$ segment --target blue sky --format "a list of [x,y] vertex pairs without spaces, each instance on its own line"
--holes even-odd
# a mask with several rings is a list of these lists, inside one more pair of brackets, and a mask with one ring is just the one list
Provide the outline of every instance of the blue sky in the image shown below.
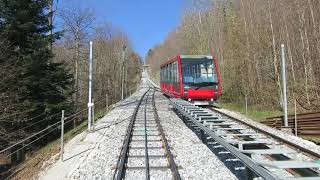
[[162,42],[170,31],[177,27],[182,17],[183,10],[185,5],[185,0],[58,0],[58,9],[71,7],[74,6],[82,8],[90,8],[95,14],[97,23],[111,22],[116,27],[120,28],[127,33],[134,46],[135,51],[139,53],[143,58],[149,49]]

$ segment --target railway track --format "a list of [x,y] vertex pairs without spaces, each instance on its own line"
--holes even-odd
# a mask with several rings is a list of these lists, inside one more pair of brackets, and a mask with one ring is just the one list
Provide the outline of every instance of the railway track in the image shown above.
[[[294,115],[289,115],[288,118],[288,129],[289,127],[294,134],[295,130],[297,128],[297,132],[298,135],[315,136],[319,136],[320,134],[320,112],[312,112],[314,113],[309,113],[297,114],[297,126],[298,127],[295,127],[295,119]],[[270,117],[260,123],[262,123],[271,127],[275,128],[280,129],[284,127],[283,118],[283,116],[279,116],[275,117]]]
[[265,179],[320,179],[319,171],[320,165],[317,160],[320,158],[320,155],[287,140],[279,138],[275,135],[252,126],[221,112],[198,107],[186,101],[179,99],[171,99],[171,103],[178,114],[185,122],[189,127],[193,129],[207,146],[212,149],[219,149],[217,154],[229,154],[228,160],[233,162],[236,161],[242,162],[244,168],[247,172],[247,178],[250,179],[257,177]]
[[171,151],[160,123],[155,104],[155,96],[154,94],[156,90],[149,85],[149,89],[144,93],[135,109],[130,121],[118,161],[113,178],[117,180],[124,179],[174,179],[178,180],[181,179],[176,165],[174,161],[174,157]]

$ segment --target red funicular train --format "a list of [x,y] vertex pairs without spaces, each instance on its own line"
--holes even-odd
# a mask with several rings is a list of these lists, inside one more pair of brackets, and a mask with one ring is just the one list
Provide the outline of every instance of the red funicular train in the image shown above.
[[197,55],[177,55],[177,56],[168,61],[161,65],[160,80],[160,85],[162,92],[166,94],[171,97],[187,99],[197,105],[210,105],[214,103],[221,95],[220,75],[218,69],[217,61],[213,56]]

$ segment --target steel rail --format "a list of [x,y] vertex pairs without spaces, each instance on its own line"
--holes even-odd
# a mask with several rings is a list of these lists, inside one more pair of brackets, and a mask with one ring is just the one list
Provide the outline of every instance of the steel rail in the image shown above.
[[148,146],[147,129],[147,104],[149,96],[149,92],[148,95],[147,94],[144,110],[144,131],[145,137],[144,135],[145,141],[145,158],[146,174],[146,179],[149,180],[150,180],[150,174],[149,163]]
[[129,150],[129,145],[131,141],[132,137],[133,128],[134,122],[136,118],[137,113],[142,102],[146,94],[149,92],[150,88],[142,95],[142,96],[138,103],[138,105],[136,106],[132,116],[131,117],[130,123],[127,129],[126,138],[123,145],[121,150],[121,154],[117,163],[117,166],[114,174],[113,179],[119,180],[123,179],[125,174],[126,168],[126,162],[128,158]]
[[239,151],[238,150],[238,149],[231,145],[222,138],[217,135],[210,129],[195,119],[192,115],[185,111],[181,105],[173,101],[171,101],[174,107],[181,113],[185,116],[194,124],[199,128],[205,132],[206,134],[212,138],[226,149],[232,154],[240,160],[249,168],[258,175],[264,178],[265,179],[272,180],[276,180],[277,178],[271,173],[266,169],[260,166],[250,158],[244,154]]
[[303,153],[308,155],[314,158],[315,159],[320,159],[320,154],[315,152],[311,150],[294,143],[290,141],[280,137],[267,131],[257,127],[253,125],[246,122],[240,120],[227,114],[216,109],[210,109],[221,114],[229,118],[247,126],[257,131],[267,135],[275,139],[283,142],[283,143],[295,148],[296,149]]
[[173,158],[173,154],[171,152],[166,138],[165,137],[164,132],[160,123],[159,117],[157,111],[155,103],[155,90],[153,93],[152,102],[154,113],[156,124],[157,122],[158,129],[160,133],[162,141],[163,144],[166,152],[166,157],[169,163],[169,167],[170,167],[172,173],[175,180],[181,180],[180,173],[179,175],[178,169]]
[[[320,112],[312,112],[310,113],[305,113],[297,114],[297,119],[296,117],[297,122],[295,122],[295,115],[289,115],[288,118],[288,127],[291,131],[296,133],[297,135],[302,136],[306,135],[309,136],[319,136],[320,134],[320,123],[319,125],[320,119]],[[273,128],[280,129],[283,127],[283,116],[275,116],[277,117],[272,117],[266,118],[266,120],[261,121],[261,123]]]
[[[165,157],[168,163],[168,167],[164,167],[171,170],[172,175],[174,180],[181,180],[181,178],[176,165],[173,158],[173,154],[172,154],[163,130],[161,126],[160,121],[155,104],[155,93],[158,89],[154,85],[147,82],[149,88],[143,95],[135,108],[133,115],[131,117],[130,123],[127,129],[125,139],[121,151],[117,164],[115,172],[112,179],[120,180],[125,178],[126,174],[127,164],[128,160],[131,156],[129,154],[130,149],[130,145],[132,142],[132,135],[134,132],[134,128],[138,114],[138,112],[142,111],[142,102],[146,101],[145,102],[143,113],[144,120],[143,124],[144,128],[144,135],[145,163],[145,167],[144,167],[146,174],[146,179],[149,180],[150,178],[150,168],[158,168],[156,167],[150,167],[149,157],[148,150],[149,149],[148,144],[148,137],[147,124],[148,120],[147,116],[148,106],[151,103],[156,130],[159,132],[159,136],[161,140],[163,149],[165,152]],[[151,88],[153,90],[152,99],[150,98],[151,94],[150,92]],[[135,168],[134,166],[130,168]],[[164,168],[163,166],[159,168]]]
[[[247,166],[247,167],[258,175],[266,179],[278,179],[278,177],[263,166],[251,159],[251,157],[239,151],[237,148],[230,144],[214,132],[211,128],[206,127],[206,123],[202,124],[197,118],[197,115],[193,114],[191,110],[187,112],[186,110],[189,109],[182,106],[179,107],[175,106],[178,111],[185,116],[195,125],[204,133],[215,140],[219,144],[225,147],[229,152],[235,156]],[[316,159],[320,159],[320,154],[296,144],[264,130],[246,122],[244,122],[218,110],[212,109],[214,111],[229,118],[231,120],[233,120],[239,123],[247,126],[258,132],[268,136],[287,145],[287,146],[297,150],[297,152],[300,152],[312,158]],[[305,174],[301,177],[304,178],[316,179],[319,177],[313,177],[316,172],[311,168],[302,168],[300,172],[300,169],[296,170],[298,174],[302,173]],[[277,160],[277,161],[281,161],[281,158]],[[291,169],[295,172],[295,168]]]

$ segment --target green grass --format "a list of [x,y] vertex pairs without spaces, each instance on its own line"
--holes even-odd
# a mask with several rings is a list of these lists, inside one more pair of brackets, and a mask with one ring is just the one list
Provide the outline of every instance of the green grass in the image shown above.
[[[261,121],[266,119],[268,117],[278,116],[282,114],[282,112],[281,111],[264,109],[257,109],[256,107],[252,106],[248,106],[248,114],[247,116],[252,119],[257,121]],[[238,112],[239,112],[242,114],[246,115],[246,113],[245,106],[243,105],[232,103],[222,103],[219,105],[223,108]]]

